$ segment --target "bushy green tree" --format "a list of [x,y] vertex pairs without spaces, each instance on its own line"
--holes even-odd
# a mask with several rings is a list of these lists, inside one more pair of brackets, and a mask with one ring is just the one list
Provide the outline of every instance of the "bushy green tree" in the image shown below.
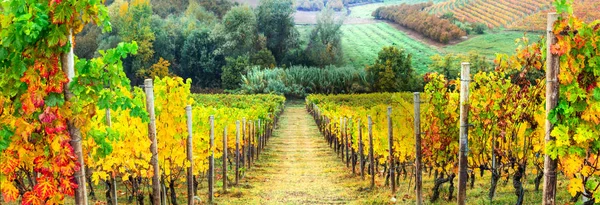
[[435,55],[431,57],[432,61],[429,67],[431,71],[437,72],[442,74],[446,76],[450,80],[456,79],[460,76],[461,62],[469,62],[470,64],[471,73],[476,73],[480,71],[486,72],[492,70],[492,65],[484,56],[478,55],[476,52],[472,51],[467,54],[447,54],[443,56],[439,55]]
[[403,50],[393,46],[385,47],[379,52],[378,57],[373,65],[366,67],[367,75],[372,91],[379,92],[412,91],[419,88],[418,81],[415,73],[411,65],[411,61],[412,55]]
[[236,58],[230,57],[226,57],[226,65],[222,68],[221,83],[223,89],[229,89],[231,90],[239,88],[241,83],[242,75],[245,75],[249,65],[249,60],[248,56],[243,55]]
[[253,65],[258,66],[262,68],[273,68],[276,66],[276,62],[274,57],[271,52],[268,49],[264,48],[259,51],[251,56],[250,60],[250,64]]
[[203,24],[210,26],[214,25],[214,23],[216,23],[218,19],[217,18],[213,12],[209,11],[198,2],[195,0],[191,0],[189,4],[184,13],[186,17],[191,19],[195,19],[199,21]]
[[311,65],[322,67],[330,65],[343,65],[343,57],[341,35],[341,31],[340,29],[343,23],[343,19],[338,19],[336,20],[334,11],[331,9],[325,9],[317,16],[317,24],[311,33],[309,43],[305,51],[306,56]]
[[127,58],[124,62],[124,66],[126,74],[131,80],[134,85],[140,82],[135,75],[139,69],[149,67],[153,64],[152,59],[154,54],[153,45],[155,38],[155,36],[151,29],[151,24],[152,8],[148,0],[135,0],[130,3],[123,3],[119,9],[119,18],[117,26],[118,28],[118,34],[121,40],[127,42],[136,41],[138,45],[138,50],[137,54]]
[[216,26],[213,32],[214,37],[223,41],[220,52],[228,56],[235,57],[242,55],[248,55],[252,50],[257,37],[257,30],[256,32],[257,23],[255,15],[251,8],[247,6],[235,6],[224,15],[221,23]]
[[200,5],[205,8],[209,11],[214,13],[218,18],[222,18],[232,7],[236,5],[236,4],[229,0],[189,0],[192,1],[199,1]]
[[[153,5],[153,12],[163,18],[165,18],[169,16],[170,15],[179,15],[184,12],[190,2],[189,0],[151,0],[151,4]],[[190,0],[193,1],[195,0]]]
[[203,28],[192,32],[187,38],[181,51],[181,71],[177,74],[184,78],[191,78],[194,85],[202,87],[209,87],[211,88],[220,86],[221,74],[221,69],[225,62],[224,56],[215,52],[219,46],[211,36],[210,30]]
[[97,26],[93,24],[87,24],[80,33],[76,35],[75,41],[77,46],[74,47],[74,53],[80,58],[92,59],[95,55],[95,52],[98,48],[98,44],[97,40],[101,33],[101,29]]
[[283,60],[292,50],[297,49],[299,45],[298,38],[299,34],[295,27],[295,24],[293,18],[294,9],[292,0],[260,0],[259,6],[256,8],[257,12],[257,17],[258,31],[264,34],[267,39],[267,47],[273,54],[277,62],[280,64]]

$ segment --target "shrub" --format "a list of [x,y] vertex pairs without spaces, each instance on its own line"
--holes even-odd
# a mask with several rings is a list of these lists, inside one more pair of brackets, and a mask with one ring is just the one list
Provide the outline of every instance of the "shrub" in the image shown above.
[[222,69],[221,79],[222,89],[235,89],[240,88],[241,76],[246,73],[249,62],[248,56],[243,55],[236,58],[228,57],[226,59],[226,65]]
[[372,91],[381,92],[412,91],[418,90],[420,86],[417,83],[415,73],[411,65],[411,61],[412,55],[401,49],[392,46],[390,47],[385,47],[379,52],[378,57],[373,65],[366,67],[367,77]]
[[422,10],[432,5],[432,3],[423,3],[414,5],[404,4],[394,6],[380,7],[371,14],[377,19],[389,20],[413,30],[433,40],[443,43],[447,43],[452,40],[457,39],[465,35],[466,35],[465,31],[460,29],[460,28],[447,19],[443,19],[432,15]]
[[359,93],[366,92],[366,74],[364,70],[351,67],[335,67],[331,66],[325,68],[294,66],[288,69],[279,68],[271,69],[261,69],[257,67],[250,70],[246,75],[242,76],[242,82],[241,93],[251,94],[264,93],[269,93],[282,94],[287,96],[304,97],[310,93],[334,94],[343,93]]

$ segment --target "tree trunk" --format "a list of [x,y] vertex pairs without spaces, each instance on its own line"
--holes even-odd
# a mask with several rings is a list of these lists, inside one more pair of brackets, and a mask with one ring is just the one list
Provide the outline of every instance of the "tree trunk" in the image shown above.
[[[431,201],[432,203],[438,200],[439,199],[440,189],[443,184],[449,181],[449,176],[448,178],[444,178],[443,174],[440,174],[439,178],[437,178],[435,179],[435,183],[433,189],[433,193],[430,199],[430,203]],[[436,176],[437,174],[437,169],[436,171]]]
[[543,170],[538,170],[538,173],[534,181],[535,185],[535,190],[536,192],[539,191],[539,187],[543,177]]
[[524,191],[521,180],[523,176],[524,169],[524,165],[519,164],[518,167],[518,168],[513,176],[513,186],[515,190],[515,194],[518,198],[517,199],[516,205],[522,205],[523,203]]
[[170,186],[170,196],[172,205],[178,205],[176,192],[175,187],[175,183],[173,179],[169,184]]
[[500,174],[497,172],[498,171],[493,169],[491,177],[492,177],[491,182],[490,191],[489,189],[488,197],[490,200],[491,201],[495,195],[495,193],[499,179],[500,179]]
[[449,178],[449,192],[448,201],[451,201],[453,198],[454,185],[453,180],[455,177],[454,173],[453,175],[452,173]]

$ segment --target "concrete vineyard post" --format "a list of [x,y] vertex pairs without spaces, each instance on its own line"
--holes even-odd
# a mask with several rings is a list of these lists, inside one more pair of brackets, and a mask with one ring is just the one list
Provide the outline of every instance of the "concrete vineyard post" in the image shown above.
[[373,143],[372,126],[373,124],[371,116],[368,116],[368,127],[369,147],[369,161],[370,165],[371,181],[371,189],[373,189],[375,185],[375,163],[374,156]]
[[460,205],[464,205],[466,202],[466,190],[468,175],[467,171],[468,140],[468,125],[469,103],[468,101],[469,97],[470,68],[470,63],[464,62],[463,61],[461,70],[460,95],[460,129],[459,144],[460,148],[459,157],[459,178],[457,203]]
[[[558,19],[558,14],[554,13],[548,13],[547,26],[547,48],[546,71],[546,110],[545,133],[545,144],[548,144],[555,140],[550,134],[553,130],[553,126],[548,117],[551,111],[557,106],[559,94],[557,77],[559,72],[559,56],[551,53],[551,48],[557,41],[557,39],[553,32],[553,25]],[[554,205],[555,202],[557,178],[556,174],[557,164],[557,159],[552,159],[547,153],[544,157],[544,174],[543,197],[542,204],[547,205]]]
[[222,163],[222,167],[223,185],[223,193],[226,193],[227,191],[227,162],[228,156],[227,137],[227,125],[225,125],[223,133],[223,148]]
[[420,121],[420,93],[415,91],[414,96],[414,124],[415,146],[415,183],[416,205],[422,205],[422,167],[421,162],[422,158],[421,149],[421,144]]
[[235,184],[238,185],[239,181],[239,175],[240,151],[240,122],[238,119],[236,122],[236,152],[235,150],[236,155],[236,159],[235,176]]
[[149,137],[151,141],[151,145],[150,150],[152,154],[150,164],[153,168],[152,187],[152,198],[153,204],[161,204],[161,189],[159,175],[160,177],[160,170],[158,165],[158,161],[156,129],[156,120],[154,106],[154,100],[153,83],[152,79],[146,79],[144,82],[144,87],[146,95],[146,107],[149,114],[150,121],[148,125],[148,131]]
[[191,105],[187,105],[185,109],[186,110],[187,122],[187,129],[188,133],[187,144],[186,143],[187,149],[187,160],[189,161],[190,165],[187,169],[187,181],[188,201],[188,205],[193,205],[194,203],[194,194],[193,173],[193,143],[192,138],[193,140],[192,123],[192,109]]
[[392,196],[395,192],[395,177],[394,173],[395,165],[393,153],[394,152],[393,147],[393,128],[391,116],[392,112],[392,108],[391,106],[387,108],[387,114],[388,130],[388,134],[389,154],[389,171],[390,179],[391,183],[390,183],[392,194]]
[[210,116],[209,118],[210,128],[210,139],[209,144],[210,142],[210,147],[209,154],[210,152],[209,159],[208,182],[208,195],[209,201],[211,204],[213,200],[214,188],[214,148],[215,150],[214,141],[214,116]]

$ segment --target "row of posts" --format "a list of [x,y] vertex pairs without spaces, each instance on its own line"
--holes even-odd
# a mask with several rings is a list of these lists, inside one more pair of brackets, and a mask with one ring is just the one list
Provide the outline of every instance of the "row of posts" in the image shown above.
[[[258,160],[260,152],[263,151],[268,141],[271,137],[274,126],[277,122],[277,117],[269,114],[268,118],[272,119],[272,122],[265,122],[260,120],[254,121],[244,119],[236,121],[236,139],[234,156],[235,158],[235,185],[238,185],[241,177],[240,171],[240,167],[251,168],[255,160]],[[151,143],[150,150],[152,154],[150,165],[152,166],[154,173],[152,180],[152,199],[153,204],[166,204],[166,197],[161,197],[160,172],[158,164],[158,157],[156,133],[156,119],[154,109],[154,104],[153,83],[151,79],[146,79],[144,83],[144,87],[146,95],[146,104],[150,119],[148,126],[149,136]],[[194,205],[194,195],[193,148],[192,105],[185,106],[187,121],[187,125],[188,135],[186,145],[187,159],[191,165],[187,169],[187,199],[189,205]],[[215,145],[214,138],[215,134],[214,123],[214,116],[210,116],[208,120],[210,124],[210,144],[209,169],[207,174],[208,182],[208,199],[212,204],[214,193],[214,184],[215,180],[214,167],[214,151]],[[227,132],[227,126],[225,126],[223,132],[223,153],[222,157],[223,193],[227,193],[228,181],[227,173],[228,155]],[[117,204],[116,181],[113,177],[111,200],[111,204]],[[107,126],[111,127],[110,110],[106,109],[106,122]]]
[[[459,166],[459,178],[457,204],[462,205],[466,204],[466,190],[468,177],[467,173],[468,157],[468,129],[469,101],[470,63],[461,63],[460,101]],[[548,13],[547,22],[547,48],[546,69],[546,112],[547,116],[556,106],[558,101],[558,88],[559,56],[551,52],[552,45],[556,44],[557,39],[553,32],[553,25],[558,19],[557,13]],[[334,144],[335,151],[342,150],[342,158],[344,161],[343,150],[346,149],[346,156],[348,156],[347,150],[352,148],[352,142],[348,140],[346,118],[340,118],[340,125],[342,142],[338,142],[338,139],[333,135],[332,130],[331,119],[321,115],[317,106],[313,104],[309,108],[319,127],[331,146]],[[415,159],[415,182],[416,204],[422,204],[422,165],[420,127],[420,97],[419,93],[414,93],[414,113]],[[555,205],[556,187],[556,180],[557,160],[545,155],[544,162],[544,176],[543,197],[542,204]],[[388,159],[392,193],[395,193],[393,142],[392,120],[391,117],[392,108],[388,107],[387,113],[389,152],[390,158]],[[368,159],[370,164],[371,182],[371,187],[374,187],[374,167],[372,128],[372,123],[371,116],[368,117],[369,154]],[[358,135],[360,166],[360,175],[364,180],[364,158],[361,126],[358,120]],[[545,140],[547,144],[555,139],[550,134],[553,128],[553,124],[546,117],[546,130]],[[351,157],[347,157],[346,161],[348,164]],[[352,150],[352,155],[354,158],[354,150]]]
[[[356,174],[355,166],[358,160],[360,168],[360,176],[364,181],[365,175],[366,160],[369,162],[368,172],[370,175],[370,180],[371,190],[375,185],[375,177],[376,167],[373,146],[373,136],[372,132],[373,122],[371,116],[367,116],[368,124],[368,155],[365,159],[365,145],[363,142],[363,133],[360,119],[357,120],[358,124],[358,152],[355,151],[352,145],[352,137],[348,132],[348,121],[352,122],[352,118],[340,118],[340,139],[333,134],[333,129],[331,121],[328,117],[322,115],[317,105],[313,104],[308,108],[317,123],[320,130],[331,148],[342,155],[342,161],[345,161],[348,168],[352,163],[352,173]],[[422,204],[422,170],[421,160],[420,115],[420,93],[416,92],[414,95],[414,125],[415,149],[416,153],[415,164],[416,182],[415,187],[415,191],[417,198],[417,204]],[[389,149],[388,168],[390,179],[390,188],[393,194],[396,190],[396,183],[394,171],[396,166],[394,161],[393,136],[392,107],[387,107],[387,114],[388,138]]]

